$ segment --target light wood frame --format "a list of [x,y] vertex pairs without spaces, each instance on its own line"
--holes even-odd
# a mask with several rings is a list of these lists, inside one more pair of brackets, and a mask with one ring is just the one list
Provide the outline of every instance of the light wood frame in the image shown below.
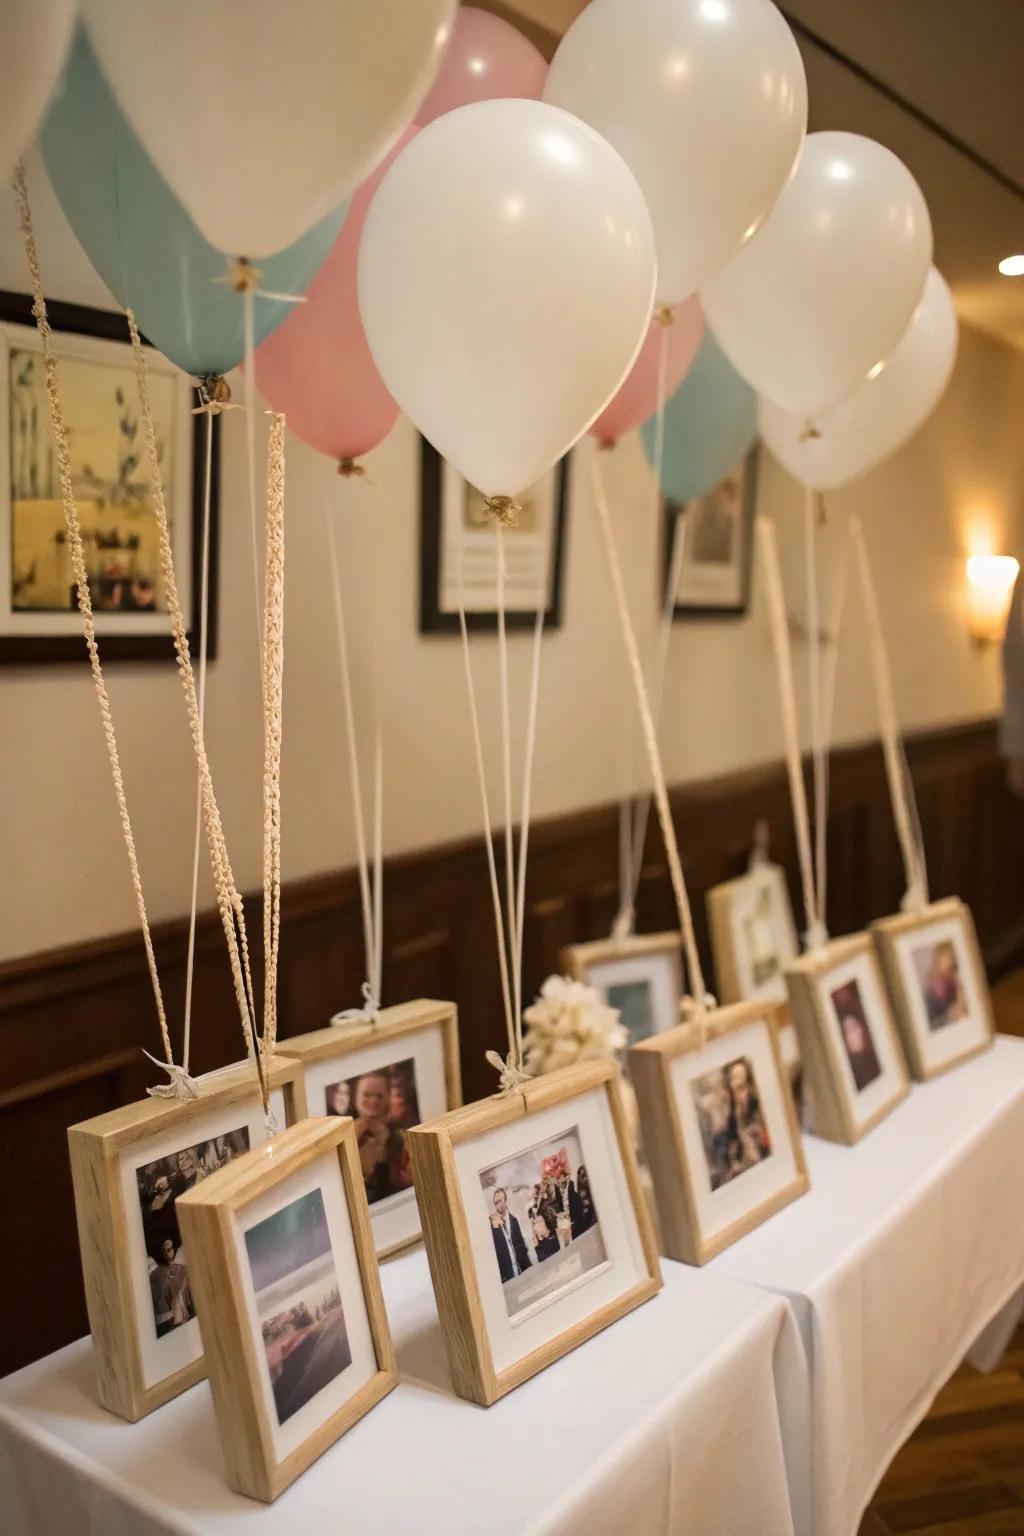
[[[928,904],[922,911],[896,914],[876,921],[871,926],[871,932],[888,986],[895,1016],[911,1071],[916,1079],[926,1081],[990,1048],[995,1038],[996,1027],[985,966],[971,909],[956,896]],[[958,920],[961,925],[969,963],[972,967],[982,1015],[984,1038],[936,1065],[929,1064],[925,1059],[913,1000],[907,990],[898,952],[898,943],[906,934],[925,929],[950,918]]]
[[560,969],[570,977],[590,985],[590,969],[602,965],[651,957],[669,956],[673,959],[677,981],[678,1001],[682,1001],[683,991],[682,966],[682,939],[679,931],[666,931],[647,935],[632,935],[623,939],[608,938],[567,946],[561,950],[559,960]]
[[[288,1039],[281,1044],[282,1054],[296,1058],[306,1067],[323,1061],[343,1058],[368,1046],[387,1041],[395,1041],[423,1030],[439,1028],[442,1042],[447,1110],[462,1106],[462,1095],[457,1008],[454,1003],[428,999],[419,999],[380,1010],[375,1020],[333,1025]],[[421,1239],[420,1229],[403,1241],[379,1248],[376,1253],[379,1259],[387,1258],[407,1248]]]
[[[809,1103],[813,1122],[808,1128],[820,1137],[846,1145],[853,1145],[898,1106],[910,1091],[910,1081],[885,982],[872,939],[867,932],[831,941],[821,948],[803,955],[785,970],[793,1019],[800,1040],[806,1108]],[[878,993],[886,1018],[871,1021],[872,1032],[880,1026],[889,1032],[899,1084],[890,1097],[858,1127],[851,1110],[843,1073],[842,1046],[837,1036],[838,1023],[827,1001],[823,999],[820,981],[831,971],[863,954],[877,979]]]
[[788,1184],[741,1217],[709,1237],[702,1233],[695,1183],[700,1174],[690,1166],[672,1070],[676,1057],[701,1050],[702,1042],[698,1027],[691,1022],[635,1045],[629,1052],[630,1076],[637,1096],[642,1136],[653,1183],[664,1252],[668,1258],[695,1265],[704,1264],[808,1190],[809,1182],[800,1129],[787,1072],[782,1060],[775,1017],[771,1005],[761,1002],[742,1002],[714,1010],[706,1021],[705,1039],[709,1044],[759,1021],[764,1023],[794,1155],[797,1174]]
[[[180,1218],[189,1251],[196,1300],[228,1480],[237,1491],[270,1503],[398,1383],[397,1368],[383,1299],[353,1121],[346,1117],[308,1119],[215,1173],[179,1198]],[[275,1459],[271,1424],[259,1373],[259,1338],[254,1335],[240,1297],[250,1278],[241,1273],[235,1239],[235,1217],[258,1196],[332,1150],[336,1153],[352,1229],[367,1314],[378,1367],[375,1374],[283,1460]]]
[[[755,865],[744,874],[709,888],[705,896],[718,999],[724,1005],[748,1001],[786,1003],[783,968],[787,961],[797,958],[799,945],[783,868],[767,860],[760,870]],[[732,919],[732,911],[738,889],[766,870],[771,871],[770,879],[781,885],[786,899],[786,926],[792,941],[788,956],[782,957],[779,971],[780,989],[778,998],[752,998],[743,990]]]
[[[460,1395],[487,1407],[659,1291],[662,1283],[656,1240],[640,1184],[632,1137],[621,1102],[616,1069],[610,1061],[600,1060],[562,1069],[524,1083],[519,1091],[475,1103],[411,1130],[409,1135],[430,1270],[455,1390]],[[609,1304],[602,1306],[507,1368],[496,1370],[487,1331],[461,1188],[453,1153],[456,1145],[553,1105],[569,1102],[600,1086],[605,1089],[647,1273],[646,1278]]]
[[[132,1275],[139,1256],[131,1252],[119,1169],[123,1151],[179,1127],[184,1139],[190,1125],[212,1109],[259,1103],[259,1087],[254,1064],[245,1061],[232,1070],[198,1079],[198,1098],[190,1100],[149,1097],[72,1126],[67,1132],[86,1300],[92,1338],[98,1397],[102,1406],[133,1423],[205,1377],[203,1356],[149,1387],[145,1385],[132,1296]],[[306,1108],[301,1063],[277,1056],[267,1063],[269,1087],[283,1090],[288,1123],[305,1118]]]

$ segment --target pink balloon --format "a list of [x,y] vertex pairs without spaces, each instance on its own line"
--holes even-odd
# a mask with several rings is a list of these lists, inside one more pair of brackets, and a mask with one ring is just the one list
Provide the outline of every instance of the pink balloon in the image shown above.
[[473,7],[462,7],[457,14],[436,80],[416,115],[416,123],[422,128],[438,117],[464,105],[497,98],[541,98],[548,70],[547,63],[537,48],[522,34],[501,18]]
[[306,291],[305,302],[296,305],[287,319],[260,344],[255,353],[256,386],[271,408],[285,413],[288,427],[308,445],[337,460],[357,459],[386,438],[400,410],[381,380],[367,343],[357,303],[357,262],[362,229],[373,195],[388,168],[419,130],[411,125],[388,155],[356,191],[333,248]]
[[603,446],[611,446],[626,432],[636,429],[657,410],[659,361],[662,338],[667,333],[666,401],[672,396],[692,365],[704,335],[704,318],[698,299],[695,294],[672,309],[673,321],[666,329],[657,317],[653,318],[635,363],[614,397],[589,429]]

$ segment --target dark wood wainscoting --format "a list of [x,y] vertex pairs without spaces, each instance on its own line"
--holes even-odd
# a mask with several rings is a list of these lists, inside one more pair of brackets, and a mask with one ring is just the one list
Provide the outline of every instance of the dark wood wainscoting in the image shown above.
[[[0,1224],[6,1260],[0,1268],[0,1312],[11,1324],[0,1337],[0,1375],[86,1331],[64,1131],[68,1124],[139,1097],[156,1072],[140,1055],[140,1042],[157,1054],[159,1044],[141,943],[135,932],[0,965]],[[503,1048],[494,938],[482,843],[476,840],[387,861],[385,999],[389,1004],[421,995],[456,999],[460,1010],[464,1085],[468,1099],[492,1092],[494,1073],[482,1059],[486,1047]],[[995,974],[1024,955],[1024,805],[1007,792],[991,722],[924,734],[908,742],[936,895],[958,892],[974,909],[988,963]],[[614,806],[536,824],[531,835],[524,995],[531,997],[567,943],[600,936],[609,930],[617,899],[617,814]],[[281,1035],[319,1028],[336,1008],[357,1004],[363,969],[356,880],[349,872],[292,883],[284,891],[280,986]],[[901,892],[901,869],[877,744],[837,752],[833,758],[829,831],[829,924],[833,933],[850,931],[895,908]],[[702,899],[706,887],[743,870],[756,819],[768,819],[774,855],[786,864],[797,899],[795,856],[784,770],[774,763],[736,775],[679,787],[672,796],[703,947],[707,942]],[[239,1026],[219,922],[211,913],[200,924],[195,989],[193,1071],[205,1070],[239,1056]],[[675,918],[665,863],[653,817],[638,901],[640,932],[674,925]],[[171,1019],[180,1019],[186,926],[176,921],[155,931],[156,946]],[[259,901],[250,900],[249,933],[259,933]]]

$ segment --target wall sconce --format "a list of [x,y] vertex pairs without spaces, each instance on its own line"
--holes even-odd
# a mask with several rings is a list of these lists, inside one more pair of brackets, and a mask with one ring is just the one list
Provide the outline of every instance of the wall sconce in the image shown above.
[[1000,643],[1003,638],[1014,585],[1019,569],[1019,562],[1011,556],[984,554],[968,556],[966,564],[968,629],[972,640],[978,647]]

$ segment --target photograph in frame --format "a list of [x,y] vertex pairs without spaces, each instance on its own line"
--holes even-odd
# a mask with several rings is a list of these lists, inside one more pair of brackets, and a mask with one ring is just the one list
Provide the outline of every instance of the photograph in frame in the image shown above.
[[909,1077],[882,972],[870,935],[860,934],[831,942],[795,961],[785,970],[792,1014],[800,1040],[804,1076],[813,1110],[813,1131],[822,1137],[851,1145],[899,1105],[909,1090]]
[[304,1121],[195,1186],[180,1202],[180,1220],[193,1252],[197,1311],[209,1348],[210,1380],[228,1479],[235,1489],[269,1503],[396,1384],[397,1378],[351,1120],[318,1118]]
[[892,996],[894,1010],[914,1077],[925,1080],[986,1049],[994,1041],[995,1029],[989,989],[971,911],[955,897],[933,903],[917,913],[903,913],[877,922],[871,928]]
[[418,1240],[421,1231],[408,1140],[410,1130],[424,1119],[434,1119],[461,1104],[457,1009],[450,1003],[426,998],[380,1010],[375,1020],[345,1021],[284,1041],[281,1050],[303,1062],[306,1094],[310,1114],[354,1118],[361,1166],[378,1256],[384,1258]]
[[673,612],[674,619],[742,617],[749,608],[758,463],[757,445],[710,491],[683,504],[663,499],[664,554],[663,583],[670,579],[672,554],[677,519],[682,518],[683,550]]
[[[458,635],[460,592],[469,630],[497,630],[497,538],[481,492],[469,485],[425,439],[421,439],[421,529],[420,632]],[[561,627],[570,459],[569,454],[517,498],[516,522],[502,530],[505,567],[504,590],[507,627],[532,629],[538,607],[543,607],[545,630]]]
[[427,1251],[455,1392],[487,1406],[656,1292],[661,1283],[657,1252],[613,1064],[604,1059],[563,1069],[526,1082],[518,1092],[471,1105],[410,1132]]
[[691,1022],[630,1050],[630,1074],[637,1096],[643,1140],[652,1177],[666,1257],[701,1265],[809,1188],[800,1132],[789,1079],[782,1062],[772,1006],[755,1002],[714,1008],[707,1018],[705,1039]]
[[676,1026],[682,994],[681,938],[678,932],[670,932],[596,941],[567,947],[560,954],[560,965],[564,973],[596,989],[607,1005],[618,1009],[631,1045]]
[[[174,660],[140,399],[127,324],[124,315],[56,302],[48,305],[60,372],[61,399],[68,429],[72,476],[96,628],[105,660]],[[45,387],[41,344],[27,295],[0,293],[0,607],[0,662],[22,663],[78,660],[82,655],[81,628]],[[197,641],[205,428],[193,414],[194,392],[188,378],[148,346],[147,362],[157,447],[181,603],[193,649]],[[219,423],[215,421],[212,446],[209,633],[207,653],[216,656]]]
[[799,955],[799,943],[784,869],[767,860],[753,865],[745,874],[708,889],[706,898],[718,994],[720,1002],[759,1001],[783,1002],[787,996],[783,968]]

